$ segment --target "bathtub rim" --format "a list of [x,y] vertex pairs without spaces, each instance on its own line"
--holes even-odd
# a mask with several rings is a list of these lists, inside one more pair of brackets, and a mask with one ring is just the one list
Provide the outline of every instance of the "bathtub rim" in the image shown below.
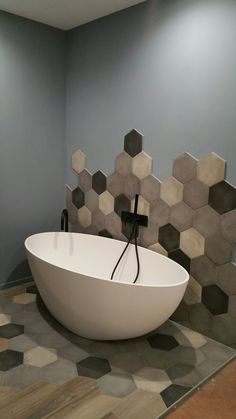
[[[80,272],[60,266],[54,263],[50,262],[44,258],[40,257],[34,252],[30,249],[27,242],[31,239],[36,236],[48,235],[53,234],[60,234],[73,235],[86,236],[90,238],[95,237],[105,241],[110,240],[123,243],[127,243],[117,239],[111,238],[83,233],[70,232],[56,231],[50,231],[48,232],[35,233],[29,236],[25,239],[24,244],[26,251],[38,259],[56,268],[66,270],[64,271],[70,272],[74,274],[82,275],[87,278],[95,280],[99,280],[112,283],[117,284],[135,287],[165,288],[181,286],[188,283],[190,278],[190,274],[183,266],[171,259],[166,256],[147,248],[140,246],[138,248],[145,252],[145,251],[155,253],[158,257],[167,259],[172,264],[177,265],[178,269],[182,270],[183,274],[185,274],[185,279],[174,284],[166,283],[168,284],[151,284],[131,283],[123,281],[119,281],[106,279],[99,276],[93,276]],[[131,246],[135,246],[132,243]]]

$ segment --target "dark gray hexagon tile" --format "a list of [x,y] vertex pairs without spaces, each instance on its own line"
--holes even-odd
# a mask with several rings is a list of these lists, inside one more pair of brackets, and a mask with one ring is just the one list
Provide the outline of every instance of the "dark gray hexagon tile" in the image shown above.
[[233,263],[227,263],[227,264],[219,266],[216,269],[216,283],[226,294],[230,296],[232,295],[236,295],[236,265]]
[[83,191],[78,187],[72,191],[72,201],[74,205],[75,205],[77,209],[81,209],[79,208],[83,207],[85,200],[85,196]]
[[92,177],[92,187],[98,195],[102,194],[106,189],[106,185],[107,179],[106,175],[101,171],[99,169]]
[[208,237],[206,240],[205,245],[205,252],[208,257],[217,265],[223,265],[232,260],[232,245],[227,241],[219,234],[216,234],[216,235]]
[[177,250],[172,250],[168,253],[168,257],[170,258],[181,265],[182,266],[189,272],[190,272],[190,258],[180,249],[175,249]]
[[141,180],[140,187],[140,192],[143,197],[150,203],[155,201],[160,198],[160,182],[156,177],[152,175],[148,175],[143,179]]
[[132,157],[136,156],[136,155],[142,151],[142,142],[143,138],[142,136],[137,130],[133,129],[125,136],[124,141],[124,149],[128,155],[129,154]]
[[188,153],[184,153],[176,159],[174,160],[173,169],[173,176],[177,179],[182,183],[185,183],[196,177],[197,169],[197,160]]
[[179,305],[174,312],[170,318],[172,320],[178,322],[183,322],[188,321],[188,317],[189,307],[184,300],[182,300]]
[[191,391],[192,388],[191,387],[183,386],[184,385],[171,384],[171,385],[161,392],[160,394],[167,407],[171,406],[172,404],[176,402],[190,391]]
[[169,223],[159,228],[159,243],[168,251],[170,251],[178,248],[179,247],[180,239],[180,234],[178,230]]
[[179,344],[173,336],[171,336],[159,333],[157,333],[147,338],[148,341],[151,347],[158,349],[164,350],[165,351],[169,351],[173,349],[179,345]]
[[218,213],[209,206],[207,205],[197,210],[196,211],[193,222],[193,226],[205,237],[208,237],[217,233],[219,233],[220,229],[220,217]]
[[181,232],[190,228],[193,226],[193,220],[195,212],[193,209],[183,202],[180,202],[170,208],[170,222],[177,230]]
[[91,356],[77,363],[77,367],[78,375],[80,376],[84,376],[97,379],[110,372],[111,372],[111,368],[108,360],[106,359]]
[[229,211],[236,209],[236,190],[233,186],[228,183],[224,181],[222,181],[215,185],[210,188],[209,197],[209,205],[214,209],[220,214],[223,214]]
[[90,172],[86,169],[83,170],[83,171],[79,173],[78,178],[78,184],[81,190],[84,192],[88,191],[92,186],[92,176]]
[[206,205],[207,205],[208,201],[209,193],[209,187],[200,181],[196,179],[194,179],[184,184],[183,197],[184,200],[187,205],[194,209],[197,209]]
[[0,327],[0,337],[9,339],[24,333],[24,326],[11,323],[1,326]]
[[210,285],[203,287],[202,292],[202,301],[203,303],[206,307],[213,315],[217,315],[225,313],[228,311],[228,297],[218,286],[213,284],[214,285]]
[[23,353],[18,351],[10,350],[8,350],[8,349],[0,353],[0,371],[7,371],[23,363]]
[[190,272],[193,277],[203,286],[208,285],[215,283],[216,279],[216,267],[214,263],[205,255],[203,255],[198,257],[191,260],[191,265]]
[[114,207],[115,212],[120,216],[122,211],[130,211],[130,208],[131,204],[129,199],[123,193],[115,198]]
[[221,231],[222,235],[228,240],[234,242],[232,243],[236,243],[236,210],[233,210],[224,214],[220,217]]

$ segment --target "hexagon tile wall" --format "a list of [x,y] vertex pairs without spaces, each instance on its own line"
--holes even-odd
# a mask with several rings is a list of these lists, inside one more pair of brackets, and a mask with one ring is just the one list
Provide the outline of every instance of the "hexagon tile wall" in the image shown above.
[[152,250],[163,254],[178,262],[188,270],[191,275],[189,285],[183,300],[172,318],[207,335],[228,345],[236,347],[236,266],[233,262],[233,248],[236,241],[236,189],[224,180],[225,170],[225,161],[214,153],[210,153],[198,161],[188,153],[184,153],[174,161],[172,176],[161,182],[152,173],[152,159],[142,149],[142,135],[134,129],[124,137],[124,150],[116,157],[114,172],[107,176],[100,170],[92,175],[85,167],[85,154],[79,150],[72,155],[72,168],[78,175],[78,187],[72,191],[66,185],[66,199],[71,231],[75,231],[126,240],[129,233],[126,227],[122,225],[120,216],[122,210],[131,210],[134,206],[134,198],[136,193],[140,194],[138,211],[149,216],[149,226],[140,230],[139,244]]

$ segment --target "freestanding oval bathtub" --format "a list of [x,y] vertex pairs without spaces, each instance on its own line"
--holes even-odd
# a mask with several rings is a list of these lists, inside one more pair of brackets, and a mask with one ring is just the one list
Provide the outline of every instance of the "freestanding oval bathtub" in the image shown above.
[[26,239],[25,244],[29,263],[36,283],[42,298],[52,315],[64,326],[79,335],[87,338],[99,340],[115,340],[131,338],[143,335],[155,329],[167,320],[179,304],[184,294],[189,278],[187,271],[181,266],[170,259],[155,252],[139,247],[140,267],[140,274],[136,284],[132,284],[136,273],[136,261],[134,245],[130,246],[117,270],[113,280],[110,280],[111,273],[125,245],[124,242],[103,237],[76,233],[51,232],[33,235]]

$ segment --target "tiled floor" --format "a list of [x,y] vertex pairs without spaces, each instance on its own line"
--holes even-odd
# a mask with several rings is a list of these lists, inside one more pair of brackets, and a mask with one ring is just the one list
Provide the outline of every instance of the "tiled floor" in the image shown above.
[[[236,351],[201,335],[176,323],[168,321],[155,332],[148,336],[131,340],[115,342],[101,342],[88,340],[73,334],[63,327],[50,315],[39,296],[34,285],[6,291],[0,295],[0,386],[0,408],[1,406],[1,389],[30,387],[42,382],[57,385],[69,385],[74,380],[81,384],[86,377],[89,393],[91,386],[95,388],[102,414],[98,413],[98,407],[92,412],[92,403],[89,408],[92,413],[86,412],[87,416],[79,416],[78,412],[76,418],[85,417],[95,419],[100,418],[109,413],[108,417],[128,419],[132,418],[153,419],[164,413],[172,405],[195,388],[204,380],[235,356]],[[48,417],[38,412],[36,418]],[[31,417],[32,416],[20,416],[16,419]]]

